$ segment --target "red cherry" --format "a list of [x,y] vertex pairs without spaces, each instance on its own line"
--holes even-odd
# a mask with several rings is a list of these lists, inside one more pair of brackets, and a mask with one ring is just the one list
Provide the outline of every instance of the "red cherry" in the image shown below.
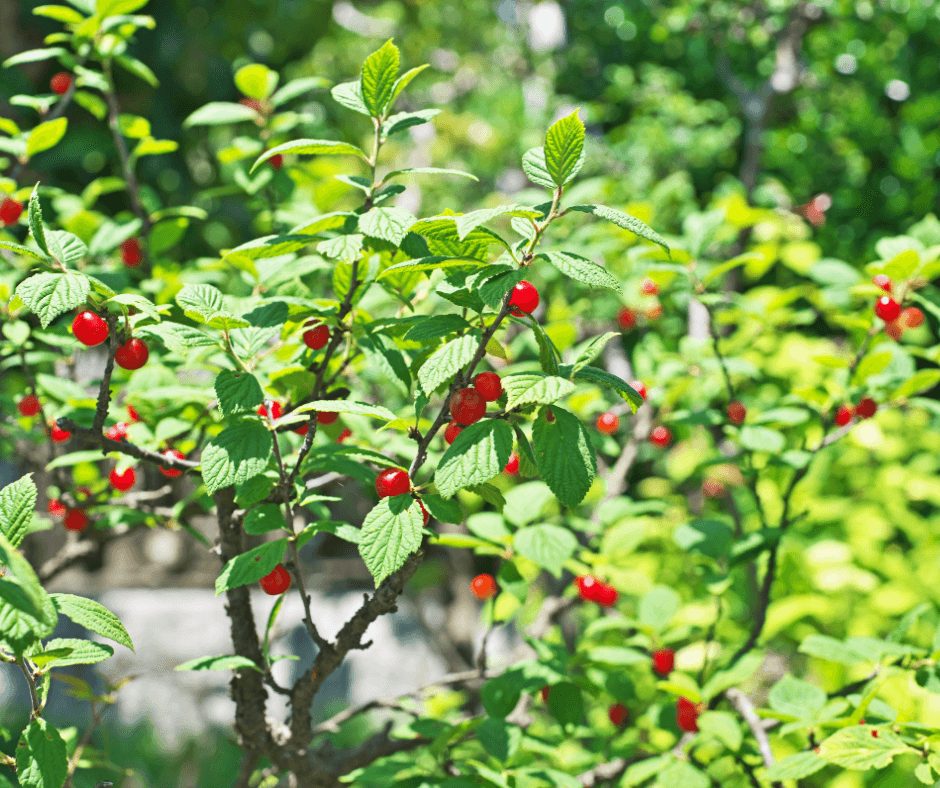
[[257,100],[252,98],[245,97],[239,100],[239,104],[250,108],[254,110],[260,114],[263,114],[263,108],[261,102]]
[[131,371],[139,369],[146,364],[149,357],[149,348],[143,340],[136,338],[132,338],[118,348],[115,354],[115,360],[118,366]]
[[475,376],[473,383],[476,389],[486,402],[492,402],[498,399],[502,395],[503,391],[500,376],[494,372],[486,371]]
[[131,405],[126,405],[127,409],[131,423],[136,423],[140,421],[140,418],[135,408]]
[[334,423],[339,418],[339,414],[336,412],[318,412],[316,418],[317,422],[324,425],[328,425]]
[[57,498],[55,498],[50,500],[47,507],[50,514],[54,519],[62,519],[65,515],[67,511],[66,506]]
[[120,441],[126,438],[128,426],[129,426],[127,422],[119,422],[110,427],[106,433],[106,437],[112,440]]
[[632,309],[628,307],[624,307],[617,313],[617,321],[620,327],[624,330],[629,330],[635,327],[637,323],[637,313]]
[[10,198],[4,198],[0,204],[0,221],[7,225],[15,224],[19,219],[23,212],[23,205],[19,202]]
[[872,280],[874,284],[889,294],[892,289],[892,280],[886,274],[878,274]]
[[129,267],[134,267],[138,266],[142,259],[142,251],[138,241],[135,237],[124,241],[120,246],[123,264]]
[[380,498],[400,495],[411,491],[411,479],[406,471],[396,468],[388,468],[379,473],[376,478],[375,485],[376,491]]
[[273,168],[276,170],[280,170],[283,165],[283,156],[280,154],[276,154],[268,160]]
[[136,473],[133,467],[129,467],[122,473],[118,473],[117,468],[113,469],[109,475],[109,482],[114,488],[120,491],[126,491],[133,487],[136,482]]
[[509,301],[509,306],[514,307],[510,312],[516,316],[521,316],[522,313],[531,314],[537,307],[539,303],[539,295],[537,290],[530,282],[523,280],[516,285],[512,291],[512,295]]
[[[274,400],[271,407],[271,419],[275,420],[281,417],[283,410],[281,404]],[[268,414],[268,410],[266,406],[262,404],[257,410],[258,415],[266,418]]]
[[575,583],[578,589],[579,598],[583,601],[596,601],[598,591],[603,584],[599,579],[592,575],[580,576],[576,578]]
[[93,312],[87,310],[78,314],[73,321],[72,327],[74,336],[82,343],[89,347],[99,345],[109,337],[109,328],[105,320]]
[[548,704],[550,692],[551,687],[547,685],[540,690],[540,693],[543,703]]
[[56,443],[62,443],[70,439],[71,434],[69,431],[61,429],[55,424],[52,424],[50,431],[50,439]]
[[444,438],[447,444],[452,444],[463,429],[464,428],[452,420],[448,425],[444,433]]
[[900,322],[910,328],[914,328],[920,326],[924,321],[924,313],[918,307],[909,307],[904,309],[900,316]]
[[480,420],[486,412],[486,402],[480,392],[473,388],[463,388],[454,393],[450,401],[450,412],[454,421],[463,426],[468,426]]
[[856,414],[862,418],[870,418],[877,412],[877,404],[873,399],[866,397],[860,400],[855,410]]
[[283,593],[290,587],[292,580],[290,573],[279,563],[273,570],[259,580],[262,590],[269,595],[278,595]]
[[652,659],[653,670],[661,676],[668,676],[674,667],[674,651],[670,648],[664,648],[653,652]]
[[647,389],[643,382],[638,380],[633,380],[629,384],[645,401],[647,397]]
[[843,405],[838,408],[835,418],[836,425],[840,426],[844,426],[849,423],[855,414],[854,406],[848,405]]
[[311,349],[318,350],[326,346],[330,337],[330,332],[329,327],[323,324],[320,324],[315,327],[303,333],[302,338],[304,344]]
[[650,295],[658,295],[660,291],[659,286],[651,278],[647,277],[640,282],[640,289],[643,294]]
[[648,320],[654,320],[662,316],[663,310],[662,305],[658,302],[650,305],[645,308],[645,314]]
[[883,296],[877,300],[874,307],[874,311],[877,317],[888,323],[892,322],[900,315],[901,307],[894,299],[889,296]]
[[302,436],[306,436],[309,431],[309,423],[306,423],[301,426],[292,430],[297,434]]
[[50,79],[50,86],[53,92],[59,95],[64,95],[68,90],[72,83],[72,76],[67,72],[58,72]]
[[495,579],[489,574],[480,574],[471,581],[471,591],[477,598],[484,601],[495,595],[497,591],[497,585]]
[[594,601],[603,607],[610,607],[616,604],[620,594],[611,586],[601,582],[595,593]]
[[610,412],[606,412],[597,417],[596,426],[599,432],[603,434],[608,435],[615,433],[619,427],[620,421],[618,416]]
[[610,706],[608,712],[609,718],[614,725],[618,727],[624,724],[628,717],[629,716],[627,707],[619,702]]
[[28,394],[21,398],[17,404],[17,407],[22,416],[31,417],[36,415],[39,411],[40,405],[38,397],[32,394]]
[[351,430],[345,427],[337,438],[335,442],[342,443],[347,439],[352,436]]
[[727,408],[727,414],[730,421],[737,425],[743,423],[746,417],[746,408],[739,401],[732,401]]
[[677,700],[676,707],[676,721],[679,728],[684,731],[689,732],[697,732],[699,729],[697,723],[697,719],[699,712],[698,706],[685,697],[681,697]]
[[503,472],[510,476],[516,476],[519,472],[519,456],[514,452],[512,452]]
[[[169,478],[177,478],[183,474],[183,470],[174,468],[166,468],[162,466],[159,469],[163,475]],[[185,459],[185,456],[178,449],[170,449],[164,452],[163,451],[163,456],[173,459]]]
[[668,446],[672,439],[672,434],[668,427],[662,426],[656,426],[651,432],[649,440],[655,445],[661,448]]
[[72,531],[79,532],[85,529],[89,523],[89,518],[83,509],[68,509],[65,515],[64,522],[64,526],[67,530]]
[[878,738],[879,734],[878,730],[877,729],[873,729],[871,732],[872,737],[877,738]]

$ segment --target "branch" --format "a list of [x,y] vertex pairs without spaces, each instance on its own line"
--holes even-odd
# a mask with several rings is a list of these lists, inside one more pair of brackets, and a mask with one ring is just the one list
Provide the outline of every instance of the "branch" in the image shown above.
[[114,440],[106,437],[98,431],[80,426],[71,419],[63,417],[55,421],[58,427],[84,439],[104,452],[119,452],[153,464],[160,465],[165,468],[186,471],[193,470],[199,467],[200,463],[194,461],[165,456],[159,453],[139,447],[124,440]]
[[109,329],[109,344],[107,361],[104,373],[99,389],[95,415],[92,430],[96,435],[102,433],[104,422],[107,416],[111,395],[110,384],[115,362],[115,356],[120,344],[120,339],[116,330],[117,316],[109,313],[106,317]]
[[61,572],[95,553],[102,546],[147,526],[140,525],[132,527],[125,525],[117,525],[107,531],[88,531],[95,537],[82,539],[75,535],[70,534],[65,546],[54,556],[47,561],[36,574],[43,585]]
[[31,718],[36,719],[41,711],[41,706],[37,692],[34,678],[27,664],[25,658],[21,659],[17,659],[16,663],[24,675],[28,683],[32,706]]
[[[764,761],[765,767],[770,768],[774,763],[774,758],[767,735],[762,722],[756,713],[754,705],[745,693],[735,688],[731,688],[725,691],[725,695],[746,722],[757,742],[758,748]],[[783,788],[782,783],[775,781],[771,784],[775,788]]]

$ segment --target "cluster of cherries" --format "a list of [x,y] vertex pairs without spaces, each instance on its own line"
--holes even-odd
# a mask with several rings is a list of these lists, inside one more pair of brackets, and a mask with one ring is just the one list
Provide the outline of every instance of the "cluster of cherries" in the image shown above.
[[889,276],[880,273],[873,278],[873,283],[889,294],[881,297],[875,302],[874,309],[875,315],[885,322],[885,332],[896,341],[900,339],[905,329],[918,327],[924,322],[924,316],[923,311],[916,307],[909,307],[902,309],[901,304],[892,297],[893,283]]
[[473,386],[460,389],[453,394],[450,400],[449,408],[452,418],[444,432],[444,440],[451,445],[463,429],[479,421],[485,415],[487,402],[497,401],[503,392],[500,376],[494,372],[481,372],[474,377]]
[[[631,330],[637,326],[639,311],[629,307],[623,307],[618,311],[617,318],[618,325],[624,330]],[[642,295],[649,296],[657,296],[660,292],[660,287],[651,277],[646,277],[641,281],[639,289]],[[658,300],[645,307],[643,313],[648,321],[657,320],[663,313],[662,305]]]
[[[88,310],[79,313],[72,322],[73,335],[83,344],[90,347],[102,344],[109,336],[109,328],[107,322],[97,314]],[[132,337],[119,347],[115,354],[115,362],[124,369],[133,371],[139,369],[145,365],[149,358],[149,349],[146,343],[141,339]]]

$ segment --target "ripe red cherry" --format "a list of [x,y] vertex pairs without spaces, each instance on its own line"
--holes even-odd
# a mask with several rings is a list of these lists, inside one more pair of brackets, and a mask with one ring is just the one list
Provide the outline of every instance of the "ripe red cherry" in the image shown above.
[[610,607],[616,604],[620,594],[611,586],[601,582],[595,593],[594,601],[603,607]]
[[[281,417],[283,409],[280,403],[273,401],[271,408],[271,417],[273,421]],[[262,404],[257,410],[258,415],[266,418],[268,414],[268,410],[266,406]]]
[[496,373],[487,371],[479,374],[475,376],[473,383],[476,389],[486,402],[492,402],[498,399],[503,392],[500,376]]
[[418,500],[422,513],[423,520],[423,524],[426,528],[430,519],[430,514],[424,505],[422,501]]
[[109,475],[109,482],[114,488],[120,491],[126,491],[133,487],[136,482],[136,473],[133,467],[129,467],[122,473],[118,473],[117,468],[113,469]]
[[480,420],[486,412],[486,402],[480,392],[473,388],[463,388],[454,393],[450,402],[450,412],[454,421],[463,426],[468,426]]
[[614,725],[618,727],[624,724],[628,717],[628,710],[626,706],[620,703],[617,703],[610,706],[608,712],[609,718]]
[[883,296],[876,301],[874,308],[876,316],[887,323],[894,321],[900,314],[901,309],[899,303],[889,296]]
[[650,295],[657,295],[660,291],[659,286],[651,278],[647,277],[641,280],[640,289],[643,294]]
[[870,418],[877,412],[877,404],[872,398],[866,397],[861,399],[855,409],[856,414],[862,418]]
[[519,472],[519,456],[514,452],[512,452],[503,472],[510,476],[516,476]]
[[677,700],[676,707],[676,721],[679,728],[684,731],[689,732],[698,732],[697,718],[699,713],[698,706],[685,697],[681,697]]
[[646,307],[645,312],[647,319],[652,321],[661,317],[663,310],[662,305],[658,302],[657,302]]
[[[162,466],[159,469],[163,475],[169,478],[176,478],[182,475],[183,471],[181,469],[171,468],[166,468]],[[162,453],[164,456],[173,459],[185,459],[185,456],[178,449],[170,449]]]
[[495,579],[489,574],[480,574],[471,581],[471,591],[477,598],[484,601],[495,595],[497,591],[497,585]]
[[629,384],[645,401],[647,397],[647,389],[643,382],[638,380],[633,380]]
[[628,307],[624,307],[617,313],[617,321],[620,327],[624,330],[629,330],[635,327],[637,323],[637,319],[636,312],[632,309]]
[[330,332],[329,327],[323,324],[319,324],[313,328],[304,332],[302,338],[304,344],[311,349],[318,350],[326,346],[330,337]]
[[140,417],[135,408],[131,405],[126,405],[129,417],[131,423],[136,423],[140,421]]
[[874,284],[889,294],[892,288],[892,280],[886,274],[878,274],[872,280]]
[[10,198],[4,198],[0,204],[0,220],[6,225],[11,225],[16,223],[19,219],[23,212],[23,205],[17,201]]
[[835,418],[836,425],[840,426],[844,426],[850,422],[855,413],[853,406],[849,405],[843,405],[838,408]]
[[444,438],[447,444],[452,444],[463,429],[464,428],[454,421],[450,421],[444,433]]
[[668,676],[674,667],[674,653],[673,649],[668,648],[664,648],[653,652],[652,659],[653,670],[661,676]]
[[309,431],[309,423],[306,423],[301,426],[292,430],[297,434],[302,436],[306,436]]
[[283,593],[290,587],[292,580],[290,573],[279,563],[273,570],[259,580],[262,590],[269,595],[278,595]]
[[543,703],[548,704],[550,692],[551,687],[547,685],[540,690],[540,693]]
[[347,439],[352,436],[351,430],[345,427],[337,438],[335,442],[342,443]]
[[118,366],[131,371],[139,369],[146,364],[149,357],[149,349],[147,345],[143,340],[136,338],[132,338],[118,348],[115,354],[115,360]]
[[142,259],[142,251],[138,241],[135,237],[124,241],[120,246],[123,264],[129,267],[134,267],[138,266]]
[[575,581],[578,591],[579,598],[583,601],[594,601],[596,596],[597,590],[602,583],[593,575],[578,576]]
[[70,438],[71,434],[69,431],[61,429],[55,424],[53,424],[50,429],[50,439],[56,443],[62,443],[66,441]]
[[129,426],[127,422],[119,422],[107,429],[106,437],[112,440],[122,440],[126,438],[128,426]]
[[99,345],[109,337],[109,328],[105,320],[93,312],[87,310],[78,314],[73,321],[72,327],[74,336],[82,343],[89,347]]
[[280,170],[283,165],[283,156],[280,154],[276,154],[268,160],[273,168],[276,170]]
[[411,479],[406,471],[396,468],[388,468],[379,473],[376,478],[375,485],[376,491],[380,498],[400,495],[407,493],[411,490]]
[[58,498],[55,498],[50,500],[47,507],[50,514],[54,519],[61,519],[65,516],[67,509]]
[[615,433],[619,427],[620,421],[618,416],[610,412],[606,412],[597,417],[596,426],[599,432],[603,434],[608,435]]
[[64,526],[67,530],[72,531],[79,532],[85,529],[89,523],[89,518],[83,509],[68,509],[65,515],[64,522]]
[[318,423],[325,425],[333,424],[339,418],[339,414],[336,412],[318,412],[316,418]]
[[727,414],[730,421],[737,425],[743,423],[746,417],[746,408],[739,401],[732,401],[727,408]]
[[72,83],[72,76],[67,72],[59,72],[52,77],[50,81],[50,86],[53,92],[59,95],[64,95],[68,90]]
[[539,303],[539,295],[537,290],[530,282],[523,280],[516,285],[512,291],[512,295],[509,301],[509,306],[513,307],[511,313],[516,316],[521,316],[523,313],[530,314],[536,309]]
[[661,448],[668,446],[672,439],[672,433],[666,426],[656,426],[651,432],[649,440],[655,445]]
[[924,313],[918,307],[909,307],[904,309],[900,316],[900,322],[908,327],[913,328],[920,326],[924,321]]
[[30,417],[36,415],[39,411],[40,404],[38,397],[32,394],[28,394],[21,398],[17,405],[17,407],[22,416]]

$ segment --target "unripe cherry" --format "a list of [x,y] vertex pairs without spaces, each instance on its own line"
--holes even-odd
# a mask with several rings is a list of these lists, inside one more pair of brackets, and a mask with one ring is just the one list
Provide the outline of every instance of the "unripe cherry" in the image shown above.
[[874,284],[889,294],[892,289],[892,280],[886,274],[878,274],[872,280]]
[[290,587],[292,580],[290,573],[279,562],[271,572],[260,579],[259,583],[263,591],[270,595],[279,595],[285,592]]
[[909,307],[904,309],[900,316],[900,322],[910,328],[914,328],[920,326],[924,321],[924,313],[918,307]]
[[512,307],[511,312],[514,316],[521,316],[523,313],[530,314],[539,306],[539,295],[537,289],[530,282],[523,280],[513,287],[512,295],[509,301],[509,306]]
[[494,372],[487,371],[476,375],[473,382],[474,386],[486,402],[491,402],[499,399],[503,392],[500,376]]
[[644,311],[648,320],[654,320],[660,318],[663,312],[662,303],[657,302],[646,307]]
[[89,347],[99,345],[109,337],[109,328],[107,322],[98,315],[93,312],[86,310],[79,313],[74,319],[72,325],[73,333],[77,340]]
[[489,574],[480,574],[471,581],[471,592],[479,599],[484,601],[495,595],[497,591],[497,585],[495,579]]
[[408,473],[402,469],[394,468],[388,468],[379,473],[376,478],[375,484],[376,492],[380,498],[395,496],[407,493],[411,490],[411,480]]
[[641,282],[640,289],[643,294],[650,295],[659,295],[660,289],[656,282],[647,276]]

